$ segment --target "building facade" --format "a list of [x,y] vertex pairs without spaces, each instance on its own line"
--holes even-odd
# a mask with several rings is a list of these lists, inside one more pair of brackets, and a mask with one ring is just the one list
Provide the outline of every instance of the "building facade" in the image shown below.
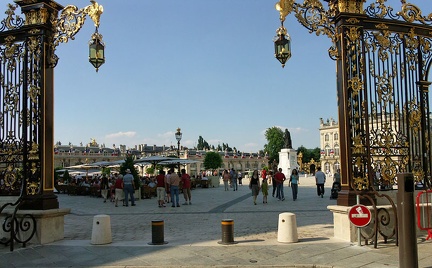
[[320,129],[319,127],[320,135],[320,142],[321,154],[320,159],[322,171],[330,174],[334,174],[340,167],[340,150],[339,131],[339,127],[338,122],[331,118],[325,121],[320,117]]
[[[84,164],[90,164],[98,162],[112,162],[125,159],[128,155],[132,155],[136,159],[152,155],[157,155],[168,156],[177,155],[177,149],[172,146],[159,146],[155,145],[151,146],[144,144],[138,145],[133,148],[126,148],[125,144],[117,147],[115,145],[111,148],[105,146],[105,144],[98,144],[93,138],[90,143],[86,144],[75,145],[69,144],[63,146],[61,142],[57,142],[54,147],[54,163],[56,168],[61,168]],[[248,172],[256,169],[260,170],[268,165],[268,158],[257,153],[218,152],[223,158],[223,163],[220,170],[233,168],[237,171],[248,174]],[[190,175],[194,176],[206,171],[203,165],[206,150],[200,150],[188,149],[182,147],[180,150],[180,158],[198,161],[199,162],[186,165],[185,168]],[[141,165],[137,167],[139,174],[145,174],[145,170],[151,165],[145,166]]]

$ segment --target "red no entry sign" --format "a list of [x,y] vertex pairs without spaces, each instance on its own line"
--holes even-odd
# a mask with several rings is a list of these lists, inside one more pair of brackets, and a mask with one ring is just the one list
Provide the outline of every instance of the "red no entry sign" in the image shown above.
[[348,213],[349,218],[351,222],[354,225],[358,227],[363,227],[369,224],[371,220],[371,211],[366,206],[362,205],[359,204],[352,207],[351,208]]

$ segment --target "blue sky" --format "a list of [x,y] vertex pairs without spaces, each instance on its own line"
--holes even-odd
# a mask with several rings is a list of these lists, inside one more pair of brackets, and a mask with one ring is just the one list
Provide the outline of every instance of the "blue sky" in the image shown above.
[[[273,38],[280,24],[278,12],[274,8],[275,0],[210,0],[206,1],[190,0],[99,0],[104,7],[99,32],[104,36],[106,61],[97,74],[88,60],[88,41],[95,27],[88,17],[82,30],[77,34],[75,39],[59,46],[56,53],[60,59],[55,71],[55,141],[74,144],[87,143],[93,138],[107,146],[123,144],[132,147],[137,144],[177,145],[174,134],[178,126],[182,129],[183,137],[181,144],[190,147],[195,146],[200,135],[211,145],[227,143],[241,151],[258,152],[266,142],[264,131],[273,126],[290,129],[294,149],[302,145],[310,149],[319,146],[319,118],[337,118],[335,62],[329,58],[327,51],[331,44],[327,37],[311,34],[297,22],[291,13],[285,24],[292,39],[292,57],[283,69],[274,57]],[[89,0],[57,1],[64,5],[71,3],[81,8],[88,5]]]

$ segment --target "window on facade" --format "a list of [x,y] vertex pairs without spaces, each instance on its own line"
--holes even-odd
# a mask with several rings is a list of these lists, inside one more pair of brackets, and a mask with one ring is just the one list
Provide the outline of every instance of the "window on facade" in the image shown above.
[[334,165],[334,169],[336,172],[339,168],[340,170],[340,163],[338,162],[337,161]]
[[338,133],[335,133],[334,136],[334,140],[338,140]]
[[325,141],[329,141],[329,135],[327,133],[325,136]]
[[335,145],[334,152],[335,156],[339,156],[340,154],[340,149],[339,145]]
[[330,151],[331,151],[330,147],[327,145],[325,148],[325,153],[328,157],[330,155]]

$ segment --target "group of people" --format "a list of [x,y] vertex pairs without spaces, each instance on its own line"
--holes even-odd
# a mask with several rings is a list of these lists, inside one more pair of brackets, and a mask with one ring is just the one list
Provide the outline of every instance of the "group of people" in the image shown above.
[[[191,189],[192,183],[191,178],[184,168],[180,173],[176,173],[172,167],[167,173],[161,169],[158,174],[153,180],[149,179],[147,185],[156,187],[157,198],[159,207],[166,207],[166,203],[171,203],[171,207],[180,207],[180,191],[183,191],[184,201],[183,205],[191,205]],[[263,196],[262,201],[265,205],[268,201],[269,184],[273,184],[272,191],[272,196],[281,201],[285,201],[284,186],[284,182],[288,180],[288,185],[292,190],[292,195],[293,201],[297,201],[298,195],[299,175],[297,169],[293,169],[288,179],[279,167],[279,169],[274,172],[262,169],[260,176],[258,170],[254,170],[250,178],[249,187],[252,193],[254,205],[257,205],[257,197],[261,191]],[[107,176],[102,176],[98,182],[104,202],[111,196],[112,200],[117,208],[119,201],[123,201],[123,206],[129,206],[129,198],[132,206],[136,205],[134,196],[135,186],[134,178],[128,168],[125,175],[115,174],[111,181]],[[229,191],[231,187],[234,191],[238,191],[238,185],[242,183],[242,175],[232,168],[229,170],[223,170],[222,177],[225,191]],[[318,166],[315,176],[318,197],[324,198],[324,187],[326,180],[326,175]],[[334,176],[334,182],[340,190],[340,174],[338,169]],[[81,184],[88,183],[87,180],[83,180]]]
[[242,173],[240,172],[236,172],[233,167],[229,170],[225,169],[222,173],[222,178],[224,185],[224,187],[225,191],[229,191],[230,186],[232,189],[233,187],[233,191],[238,191],[238,185],[242,185]]
[[[287,179],[281,168],[279,168],[273,175],[273,171],[262,170],[259,177],[258,170],[254,170],[254,171],[250,179],[249,188],[251,189],[253,198],[254,205],[258,204],[257,203],[257,197],[261,191],[263,195],[263,202],[265,205],[268,201],[268,187],[270,183],[273,185],[272,196],[277,198],[280,201],[284,201],[285,199],[283,184]],[[288,186],[292,188],[292,193],[293,201],[297,201],[298,195],[299,175],[297,169],[293,169],[288,179]],[[326,181],[326,177],[325,173],[321,171],[321,167],[318,167],[315,176],[315,182],[317,189],[317,193],[319,197],[323,198],[324,194],[324,186]],[[337,186],[340,191],[340,174],[338,169],[334,176],[334,182],[333,187]],[[260,176],[262,181],[260,184]]]
[[[283,184],[287,179],[281,168],[280,168],[273,174],[272,170],[268,172],[265,169],[261,171],[261,177],[262,181],[260,184],[260,177],[257,170],[254,171],[250,179],[249,188],[251,189],[253,198],[254,205],[258,204],[257,203],[257,198],[261,190],[263,197],[263,202],[265,205],[268,201],[268,190],[270,182],[273,186],[272,196],[277,198],[280,202],[285,200]],[[298,189],[299,177],[298,172],[295,168],[289,178],[289,187],[292,187],[293,201],[297,200]]]
[[171,168],[166,175],[164,170],[160,170],[158,175],[156,177],[158,207],[165,207],[167,203],[172,203],[171,207],[180,207],[179,199],[180,190],[180,186],[183,194],[185,201],[182,205],[192,205],[191,198],[191,177],[187,174],[185,169],[181,169],[181,174],[174,173],[174,168]]

